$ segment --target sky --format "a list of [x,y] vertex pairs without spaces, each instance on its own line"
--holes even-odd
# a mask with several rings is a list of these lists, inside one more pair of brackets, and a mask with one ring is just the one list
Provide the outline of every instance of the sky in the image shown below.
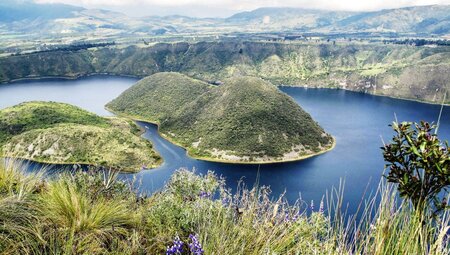
[[35,2],[44,3],[63,3],[90,8],[98,8],[119,11],[131,16],[170,15],[176,14],[199,17],[226,17],[238,12],[251,10],[262,7],[295,7],[334,10],[363,11],[368,11],[409,6],[413,6],[439,4],[450,4],[450,0],[35,0]]

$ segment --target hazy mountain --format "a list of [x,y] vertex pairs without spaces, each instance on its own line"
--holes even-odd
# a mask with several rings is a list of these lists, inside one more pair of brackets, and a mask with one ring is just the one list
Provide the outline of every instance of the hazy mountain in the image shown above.
[[253,11],[238,13],[226,19],[226,22],[233,23],[238,23],[245,25],[257,26],[259,25],[272,28],[282,28],[301,29],[326,27],[334,24],[339,21],[355,15],[353,12],[342,12],[317,10],[294,8],[260,8]]
[[361,13],[340,21],[335,24],[336,27],[342,30],[351,30],[356,31],[367,30],[390,31],[404,33],[417,33],[444,34],[450,31],[450,5],[434,5],[432,6],[427,6],[411,7],[396,9],[383,10],[375,12]]
[[162,17],[156,16],[135,18],[116,12],[101,10],[92,10],[61,4],[37,4],[30,1],[7,0],[0,3],[0,28],[6,31],[24,33],[28,35],[39,33],[40,38],[44,35],[59,36],[72,35],[76,36],[85,35],[92,32],[97,36],[132,35],[146,35],[212,33],[249,32],[275,32],[280,31],[315,32],[343,32],[347,33],[358,32],[391,32],[404,34],[443,35],[450,33],[450,5],[440,5],[413,7],[366,12],[330,11],[295,8],[261,8],[251,11],[238,13],[228,18],[198,18],[175,15]]
[[71,18],[75,16],[75,12],[78,12],[84,10],[84,8],[63,4],[37,4],[30,0],[2,0],[0,3],[0,22],[11,22],[23,20],[32,20],[39,19],[46,20],[64,18]]
[[447,34],[450,30],[450,5],[433,5],[429,6],[408,7],[396,9],[389,9],[372,12],[353,12],[313,10],[294,8],[261,8],[253,11],[238,13],[225,20],[228,22],[239,23],[246,25],[254,25],[258,24],[267,28],[280,28],[303,29],[320,30],[352,32],[371,32],[375,31],[384,32],[411,33],[442,34]]

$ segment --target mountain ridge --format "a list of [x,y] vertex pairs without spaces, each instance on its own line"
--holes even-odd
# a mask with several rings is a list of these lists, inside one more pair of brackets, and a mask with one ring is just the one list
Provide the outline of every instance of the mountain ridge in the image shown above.
[[[392,32],[401,34],[420,35],[446,35],[450,33],[450,5],[438,5],[416,6],[398,8],[356,12],[288,7],[263,7],[250,11],[240,12],[225,18],[198,18],[181,15],[151,16],[134,18],[114,11],[88,9],[64,4],[38,4],[30,2],[23,4],[0,4],[0,18],[0,23],[3,23],[7,30],[19,32],[31,32],[39,26],[43,27],[41,33],[63,36],[72,33],[87,33],[95,31],[111,35],[138,35],[142,33],[152,35],[194,33],[198,34],[213,33],[282,31],[319,32]],[[23,6],[22,15],[19,9],[14,11],[14,6]],[[10,0],[6,3],[18,2]],[[29,13],[25,10],[34,10]]]
[[[146,47],[130,46],[125,48],[113,46],[86,50],[41,52],[0,58],[0,82],[9,82],[22,79],[38,79],[43,77],[74,78],[96,74],[124,75],[142,78],[158,72],[180,72],[194,78],[213,83],[238,75],[257,76],[278,85],[285,85],[343,89],[386,96],[437,103],[441,103],[450,78],[449,66],[450,46],[420,47],[405,45],[348,43],[344,44],[322,43],[302,43],[298,44],[267,42],[201,42],[199,43],[162,43]],[[450,102],[448,96],[446,104]]]

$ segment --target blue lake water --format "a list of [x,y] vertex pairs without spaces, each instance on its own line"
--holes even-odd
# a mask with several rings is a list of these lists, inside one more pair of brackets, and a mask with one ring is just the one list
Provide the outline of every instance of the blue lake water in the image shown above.
[[[149,123],[137,122],[148,130],[143,136],[153,142],[155,147],[165,160],[163,165],[156,169],[148,170],[135,174],[122,174],[122,178],[138,178],[141,182],[140,190],[150,193],[161,188],[175,170],[181,168],[195,169],[199,174],[212,170],[225,178],[230,188],[235,188],[239,180],[243,179],[248,186],[252,186],[257,180],[260,185],[269,185],[275,195],[285,192],[289,201],[293,202],[301,196],[306,201],[320,201],[325,192],[334,186],[338,186],[341,179],[345,179],[345,200],[349,205],[349,212],[354,212],[365,191],[370,192],[374,190],[383,173],[383,161],[381,152],[382,140],[388,141],[393,134],[388,126],[394,119],[395,114],[400,121],[437,121],[440,106],[376,96],[340,90],[281,87],[280,89],[295,99],[325,130],[336,138],[337,145],[334,150],[319,156],[297,162],[262,165],[236,165],[200,161],[187,157],[185,151],[160,137],[155,126]],[[136,79],[119,77],[91,77],[75,80],[57,80],[20,82],[0,86],[0,109],[26,101],[35,100],[57,101],[71,103],[101,115],[111,115],[102,107],[109,101],[136,82]],[[450,140],[450,107],[444,107],[439,134],[442,139]]]

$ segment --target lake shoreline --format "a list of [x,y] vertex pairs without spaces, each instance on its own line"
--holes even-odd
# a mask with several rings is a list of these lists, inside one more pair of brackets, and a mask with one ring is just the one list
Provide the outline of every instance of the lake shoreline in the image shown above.
[[241,165],[239,164],[248,165],[264,165],[284,163],[295,162],[303,160],[324,154],[334,149],[336,145],[336,139],[331,135],[333,141],[330,147],[326,148],[326,149],[319,152],[299,157],[292,159],[281,160],[265,161],[260,161],[252,162],[240,161],[224,160],[215,158],[205,157],[200,157],[189,154],[189,149],[180,144],[172,139],[166,135],[160,132],[159,127],[160,129],[160,123],[146,119],[142,119],[136,116],[129,115],[121,113],[118,113],[111,109],[105,106],[106,110],[120,117],[128,118],[134,121],[149,123],[157,126],[158,134],[163,138],[169,142],[179,147],[183,148],[186,153],[186,155],[193,159],[203,161],[218,163],[230,164]]
[[[109,73],[105,72],[103,73],[95,73],[81,74],[70,76],[45,76],[27,77],[9,80],[0,82],[0,85],[12,84],[20,82],[46,81],[59,80],[74,80],[92,77],[98,76],[100,77],[104,76],[109,77],[119,77],[141,79],[146,76],[137,76],[133,75],[123,74]],[[381,97],[384,97],[396,99],[410,101],[427,104],[436,105],[442,105],[442,103],[438,102],[425,101],[423,100],[408,98],[385,95],[376,94],[368,92],[358,91],[347,89],[335,87],[310,87],[307,85],[293,85],[281,84],[275,86],[280,87],[293,87],[302,88],[309,89],[307,88],[316,89],[326,89],[341,90],[370,95]],[[444,103],[444,106],[450,106],[450,103]]]
[[[39,160],[23,157],[13,157],[0,155],[0,158],[5,159],[28,161],[31,162],[45,165],[58,166],[66,166],[68,167],[72,165],[89,166],[95,167],[99,167],[100,166],[95,164],[84,162],[65,162],[67,163],[55,162],[51,161]],[[148,168],[143,169],[135,171],[120,170],[111,168],[111,169],[116,170],[122,173],[133,174],[139,173],[140,172],[144,170],[149,170],[157,168],[161,166],[162,164],[158,165],[153,165]],[[105,167],[108,168],[110,167]]]
[[141,79],[142,77],[131,75],[122,74],[102,73],[91,73],[87,74],[82,74],[71,76],[46,76],[26,77],[22,78],[14,79],[7,81],[0,82],[0,86],[2,85],[13,84],[21,82],[25,82],[46,81],[57,81],[59,80],[68,81],[86,78],[94,77],[98,76],[99,77],[108,77],[117,78],[117,77]]
[[420,103],[431,105],[439,105],[450,106],[450,103],[442,103],[436,102],[426,101],[415,99],[399,97],[393,96],[376,94],[367,92],[358,91],[336,87],[310,87],[307,85],[288,85],[285,84],[281,85],[277,85],[277,87],[291,87],[295,88],[314,89],[323,89],[340,90],[357,93],[370,95],[380,97],[384,97],[393,99],[402,100]]

